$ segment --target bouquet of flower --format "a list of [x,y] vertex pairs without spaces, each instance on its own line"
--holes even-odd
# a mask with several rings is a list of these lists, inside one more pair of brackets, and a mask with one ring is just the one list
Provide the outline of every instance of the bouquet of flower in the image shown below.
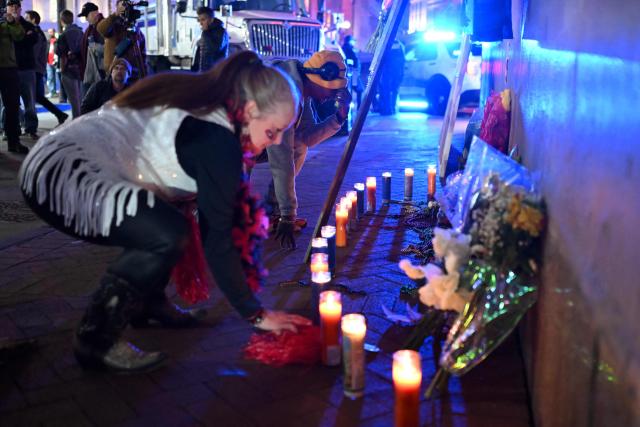
[[457,224],[457,229],[435,229],[432,242],[435,255],[440,262],[416,267],[406,260],[401,261],[400,266],[411,279],[426,278],[426,284],[419,289],[420,301],[438,311],[417,325],[411,344],[414,349],[420,347],[423,341],[414,337],[427,337],[439,323],[436,318],[445,316],[445,311],[456,311],[458,315],[449,331],[440,359],[441,368],[428,391],[429,395],[450,373],[463,374],[485,359],[509,334],[536,299],[535,279],[540,261],[542,237],[545,224],[545,210],[532,179],[527,171],[480,140],[474,140],[465,173],[455,178],[457,189],[449,189],[445,204],[457,199],[456,207],[462,207],[461,212],[455,212],[453,224]]

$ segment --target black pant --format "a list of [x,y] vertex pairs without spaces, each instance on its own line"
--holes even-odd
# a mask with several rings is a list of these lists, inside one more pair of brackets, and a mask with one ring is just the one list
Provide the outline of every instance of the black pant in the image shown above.
[[19,144],[20,127],[19,120],[19,80],[17,68],[0,68],[0,93],[5,110],[5,117],[4,130],[8,140],[9,147]]
[[36,102],[41,105],[50,112],[55,115],[60,123],[65,118],[66,114],[60,110],[57,106],[48,100],[45,96],[45,79],[44,74],[36,73]]
[[107,269],[107,274],[123,279],[141,295],[143,299],[164,288],[173,267],[180,258],[188,238],[189,227],[186,217],[175,208],[157,197],[153,209],[146,205],[147,195],[146,191],[140,191],[138,198],[138,210],[134,216],[126,216],[120,225],[115,226],[115,219],[111,226],[109,236],[90,237],[79,235],[74,231],[73,223],[69,226],[64,225],[64,218],[49,209],[49,203],[38,204],[34,194],[30,198],[25,194],[25,199],[33,211],[51,226],[69,235],[94,244],[123,247],[124,251]]

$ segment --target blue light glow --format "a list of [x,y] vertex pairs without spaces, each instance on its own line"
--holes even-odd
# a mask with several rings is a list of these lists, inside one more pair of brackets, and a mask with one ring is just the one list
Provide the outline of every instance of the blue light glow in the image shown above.
[[445,31],[429,30],[423,33],[423,39],[425,42],[448,41],[456,41],[456,33],[449,31]]
[[429,105],[427,101],[423,100],[413,100],[409,99],[405,100],[399,99],[398,102],[398,108],[405,110],[426,110]]

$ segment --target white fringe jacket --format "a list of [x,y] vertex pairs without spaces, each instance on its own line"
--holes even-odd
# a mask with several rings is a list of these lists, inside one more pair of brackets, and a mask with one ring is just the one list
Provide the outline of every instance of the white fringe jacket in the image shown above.
[[[151,208],[154,204],[154,196],[170,201],[194,195],[197,190],[196,183],[179,165],[175,147],[175,138],[182,121],[192,113],[180,109],[156,107],[140,110],[116,107],[109,103],[98,110],[76,119],[54,130],[40,139],[24,160],[19,173],[20,185],[27,195],[32,196],[34,191],[39,205],[48,200],[50,210],[64,217],[66,226],[70,226],[75,220],[75,232],[87,236],[107,236],[115,215],[117,226],[123,221],[125,214],[132,216],[137,213],[138,193],[142,188],[148,190],[147,204]],[[234,131],[225,110],[221,108],[197,118],[215,123]]]

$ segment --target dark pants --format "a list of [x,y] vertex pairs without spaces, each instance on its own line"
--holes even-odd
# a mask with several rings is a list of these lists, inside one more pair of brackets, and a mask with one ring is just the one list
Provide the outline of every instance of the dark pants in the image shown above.
[[110,229],[109,236],[88,237],[79,235],[74,231],[73,224],[66,226],[63,217],[51,211],[47,200],[42,204],[38,204],[34,196],[24,198],[32,210],[51,226],[69,235],[94,244],[123,247],[124,251],[108,268],[90,302],[76,332],[77,339],[96,350],[105,351],[118,341],[123,330],[139,307],[157,300],[159,294],[164,295],[164,290],[173,267],[179,259],[187,242],[189,229],[187,220],[177,209],[156,198],[153,209],[146,205],[147,193],[141,190],[139,197],[137,214],[133,216],[126,216],[120,225],[115,226],[115,220]]
[[20,84],[17,68],[0,68],[0,93],[5,111],[4,131],[7,136],[9,146],[13,146],[19,143],[20,126],[19,121],[19,100],[20,94],[19,90]]
[[44,74],[36,73],[36,102],[41,105],[50,112],[55,115],[58,120],[58,122],[62,122],[67,115],[63,112],[54,104],[45,97],[45,79]]

